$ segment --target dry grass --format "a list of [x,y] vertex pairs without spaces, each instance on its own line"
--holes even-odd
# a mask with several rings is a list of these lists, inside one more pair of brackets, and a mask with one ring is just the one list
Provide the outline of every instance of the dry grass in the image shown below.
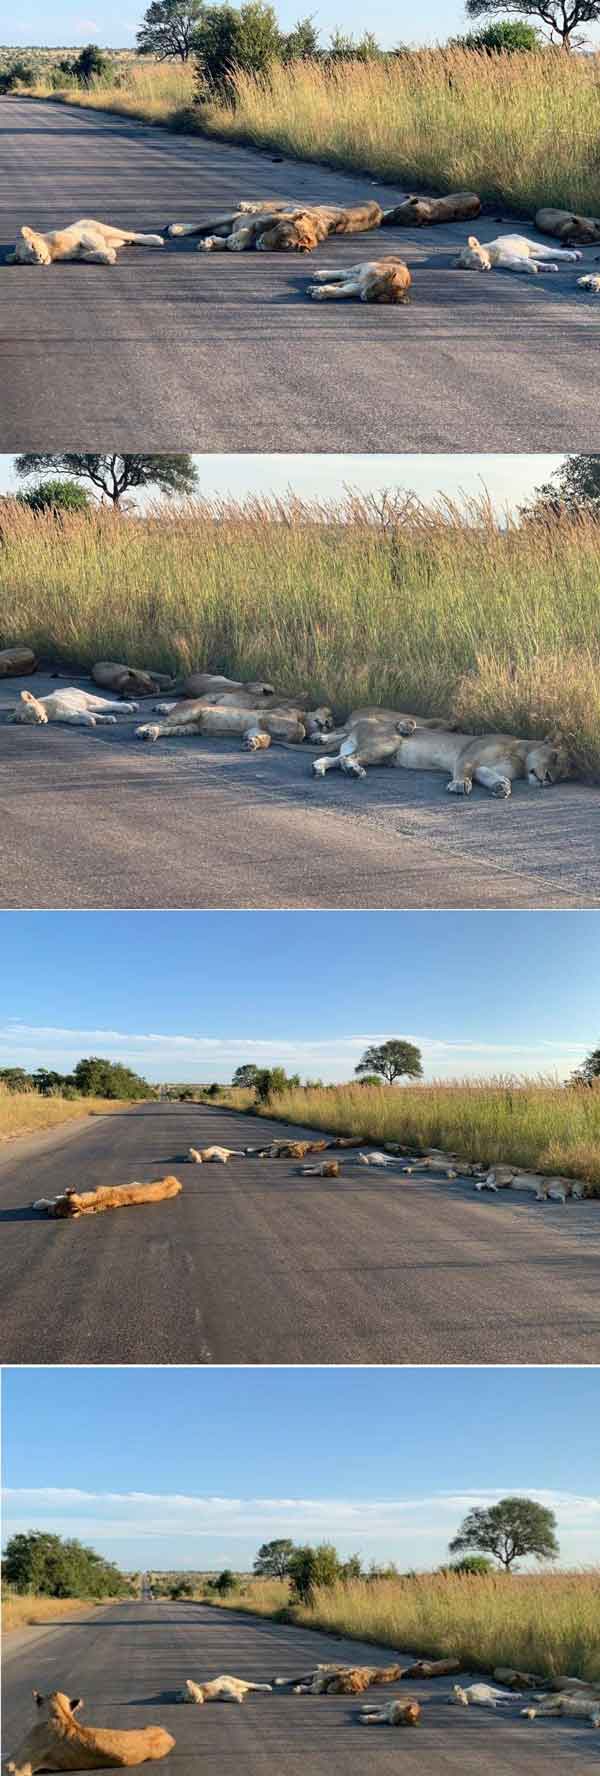
[[[312,1607],[295,1605],[289,1613],[297,1624],[394,1647],[398,1652],[427,1657],[457,1656],[465,1669],[488,1671],[499,1665],[509,1665],[550,1675],[569,1674],[600,1681],[600,1569],[586,1572],[570,1571],[507,1577],[495,1573],[481,1577],[428,1573],[402,1578],[356,1581],[317,1591]],[[286,1608],[288,1589],[286,1581],[249,1581],[241,1595],[225,1601],[224,1606],[270,1616]]]
[[[100,1605],[92,1600],[70,1599],[66,1598],[56,1599],[44,1596],[6,1594],[2,1600],[1,1619],[2,1631],[7,1632],[25,1627],[60,1621],[65,1618],[70,1619],[76,1613],[88,1613]],[[102,1603],[109,1601],[103,1598]]]
[[83,91],[67,87],[55,93],[40,79],[37,94],[204,131],[220,137],[350,169],[407,187],[442,191],[473,188],[485,198],[530,214],[543,203],[592,210],[598,207],[599,55],[567,56],[558,50],[492,57],[459,50],[425,50],[409,56],[364,64],[344,64],[328,69],[314,63],[275,64],[267,78],[238,74],[234,107],[216,99],[192,110],[193,72],[168,65],[132,62],[119,72],[117,85],[98,83]]
[[442,502],[427,509],[411,498],[384,501],[381,507],[356,495],[332,509],[275,501],[195,503],[129,520],[105,511],[67,517],[60,523],[8,503],[0,519],[0,645],[23,642],[75,669],[106,657],[175,672],[200,666],[242,677],[268,677],[287,693],[302,688],[340,713],[362,702],[378,702],[442,717],[456,715],[467,728],[510,731],[538,737],[556,723],[566,732],[578,774],[600,781],[600,526],[592,518],[501,529],[484,499],[463,511]]
[[0,1142],[54,1128],[64,1122],[90,1116],[122,1111],[131,1106],[126,1101],[108,1100],[91,1097],[70,1100],[57,1097],[43,1097],[36,1093],[10,1093],[0,1085]]
[[290,1090],[272,1099],[262,1114],[329,1132],[361,1136],[367,1142],[395,1141],[408,1147],[433,1146],[485,1164],[501,1161],[544,1172],[581,1176],[600,1188],[600,1089],[568,1089],[555,1080],[514,1080],[501,1078],[386,1087],[360,1085]]

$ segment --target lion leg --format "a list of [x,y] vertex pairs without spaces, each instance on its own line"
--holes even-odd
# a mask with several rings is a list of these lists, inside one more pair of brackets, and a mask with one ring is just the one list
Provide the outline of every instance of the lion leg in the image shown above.
[[327,771],[337,768],[341,768],[342,760],[341,751],[334,755],[325,755],[312,761],[312,772],[315,777],[323,777]]
[[93,247],[82,244],[77,255],[82,262],[91,263],[95,263],[107,265],[114,265],[117,261],[117,254],[115,248],[108,245],[104,247]]
[[494,768],[482,766],[477,766],[474,772],[475,779],[492,794],[499,798],[508,798],[511,794],[511,780],[506,774]]
[[271,746],[271,736],[258,722],[249,726],[245,732],[243,738],[243,744],[246,749],[252,751],[266,749]]
[[256,237],[255,227],[253,224],[249,226],[237,229],[229,234],[226,244],[228,250],[241,252],[249,249],[252,245]]
[[156,741],[160,737],[171,737],[175,735],[195,735],[202,731],[198,725],[198,717],[194,722],[190,721],[186,722],[183,718],[180,722],[174,723],[170,720],[164,723],[144,724],[135,730],[136,736],[144,740]]
[[322,268],[313,272],[312,276],[315,283],[344,282],[354,269],[342,268],[335,270]]
[[473,785],[473,775],[466,770],[461,777],[452,777],[446,785],[446,789],[448,793],[467,796],[471,794]]
[[340,281],[328,284],[314,284],[309,286],[307,293],[313,300],[333,300],[360,297],[361,287],[357,281]]
[[229,243],[229,236],[226,237],[218,235],[208,235],[199,241],[197,250],[209,252],[226,250]]

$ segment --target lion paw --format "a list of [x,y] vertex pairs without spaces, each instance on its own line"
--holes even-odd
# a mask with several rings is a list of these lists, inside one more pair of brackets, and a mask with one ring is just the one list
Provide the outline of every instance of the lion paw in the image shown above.
[[158,725],[151,724],[147,724],[139,727],[136,731],[136,736],[145,741],[155,741],[159,738],[160,730]]
[[501,778],[492,788],[491,793],[496,797],[502,799],[508,799],[511,795],[511,781],[507,778]]
[[456,795],[470,795],[472,791],[472,780],[468,778],[462,779],[452,779],[447,783],[446,788],[447,792]]

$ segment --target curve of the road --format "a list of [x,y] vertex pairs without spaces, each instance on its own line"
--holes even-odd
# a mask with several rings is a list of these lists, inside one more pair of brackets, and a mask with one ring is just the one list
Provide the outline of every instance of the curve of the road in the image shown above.
[[[283,1125],[208,1106],[158,1102],[13,1144],[0,1157],[0,1221],[2,1225],[0,1361],[7,1363],[443,1364],[599,1363],[600,1321],[597,1282],[600,1247],[600,1207],[596,1202],[536,1205],[529,1198],[477,1196],[468,1180],[450,1184],[369,1171],[348,1151],[338,1180],[298,1176],[298,1162],[245,1159],[199,1168],[187,1160],[188,1147],[216,1142],[236,1149],[286,1135]],[[179,1199],[71,1222],[49,1220],[30,1209],[34,1198],[54,1196],[68,1184],[78,1188],[155,1178],[174,1171],[184,1185]]]
[[[56,724],[41,728],[10,724],[7,717],[25,680],[0,682],[1,822],[0,907],[497,908],[597,906],[600,900],[600,789],[569,782],[541,792],[518,782],[509,801],[501,803],[478,788],[463,802],[447,795],[442,774],[373,768],[360,784],[334,772],[318,783],[311,775],[312,749],[272,747],[267,753],[245,754],[238,741],[193,739],[145,745],[133,737],[140,716],[120,718],[116,726],[86,730]],[[52,676],[39,672],[29,683],[38,696],[57,688]]]
[[[435,452],[588,451],[597,443],[599,303],[576,288],[577,266],[534,278],[452,271],[451,259],[469,231],[468,223],[416,231],[397,229],[323,245],[313,263],[343,265],[385,251],[399,251],[413,270],[413,302],[402,309],[308,302],[303,294],[311,266],[291,255],[203,255],[185,240],[161,251],[131,247],[113,268],[69,264],[40,270],[4,265],[20,224],[49,228],[89,215],[148,232],[160,231],[171,219],[206,219],[248,196],[347,203],[366,195],[388,205],[404,194],[370,179],[168,131],[114,115],[25,98],[2,100],[0,127],[0,450],[119,450]],[[484,241],[515,222],[492,214],[477,224]],[[595,249],[585,249],[585,269],[595,269]]]
[[128,1730],[152,1723],[164,1726],[176,1738],[176,1747],[164,1764],[164,1776],[195,1776],[195,1772],[242,1772],[248,1776],[363,1776],[367,1757],[370,1776],[396,1776],[398,1761],[415,1776],[515,1776],[581,1776],[597,1764],[597,1737],[586,1722],[559,1720],[522,1721],[518,1699],[496,1713],[447,1707],[451,1679],[405,1684],[373,1692],[377,1699],[412,1695],[423,1705],[420,1729],[399,1734],[383,1727],[370,1729],[367,1745],[357,1717],[362,1698],[304,1697],[283,1692],[249,1696],[243,1706],[211,1705],[200,1709],[176,1704],[174,1694],[188,1676],[200,1680],[226,1672],[257,1682],[301,1672],[321,1661],[389,1664],[390,1649],[200,1605],[139,1602],[99,1609],[95,1617],[51,1629],[29,1648],[21,1644],[12,1655],[8,1636],[5,1648],[3,1731],[4,1749],[12,1753],[32,1718],[32,1687],[47,1693],[54,1688],[85,1697],[82,1723]]

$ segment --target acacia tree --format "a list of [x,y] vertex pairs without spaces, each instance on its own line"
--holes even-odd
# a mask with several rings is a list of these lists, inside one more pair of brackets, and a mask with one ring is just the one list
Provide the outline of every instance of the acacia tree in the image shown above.
[[100,455],[65,453],[50,455],[26,453],[16,457],[15,474],[24,479],[51,471],[91,483],[98,492],[101,500],[108,499],[116,509],[125,494],[130,490],[154,485],[166,496],[191,494],[196,486],[197,474],[191,455],[154,455],[114,454]]
[[553,44],[557,38],[559,45],[568,50],[577,46],[574,40],[574,34],[581,25],[597,22],[600,18],[600,0],[466,0],[466,13],[471,18],[486,17],[500,13],[518,14],[525,17],[538,18],[548,27],[550,34],[549,41]]
[[146,12],[136,40],[138,53],[153,55],[159,60],[180,58],[185,64],[193,52],[195,36],[204,11],[202,0],[154,0]]
[[462,1554],[470,1549],[493,1555],[508,1574],[516,1559],[531,1555],[540,1560],[554,1560],[559,1552],[556,1534],[556,1517],[550,1509],[527,1497],[507,1496],[491,1507],[476,1507],[467,1514],[457,1534],[449,1544],[450,1552]]
[[550,480],[535,490],[532,506],[521,507],[520,517],[526,521],[572,513],[584,507],[588,513],[592,508],[597,516],[600,511],[600,453],[567,456]]
[[373,1074],[383,1078],[389,1084],[393,1084],[397,1078],[404,1076],[415,1078],[422,1077],[421,1052],[418,1047],[404,1039],[392,1038],[380,1045],[374,1045],[366,1049],[355,1070],[356,1075]]
[[282,1578],[286,1577],[289,1571],[290,1561],[294,1551],[294,1545],[292,1540],[287,1538],[281,1538],[262,1544],[259,1549],[253,1565],[253,1570],[257,1576]]

